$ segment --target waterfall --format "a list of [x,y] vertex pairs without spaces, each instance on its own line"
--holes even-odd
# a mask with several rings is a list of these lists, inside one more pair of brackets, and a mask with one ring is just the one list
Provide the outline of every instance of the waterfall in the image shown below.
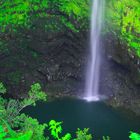
[[104,5],[104,0],[93,0],[92,8],[91,21],[90,39],[90,51],[89,60],[87,68],[86,78],[85,87],[85,95],[84,99],[86,99],[88,101],[95,101],[99,100],[99,87],[100,65],[100,34],[102,26],[102,21]]

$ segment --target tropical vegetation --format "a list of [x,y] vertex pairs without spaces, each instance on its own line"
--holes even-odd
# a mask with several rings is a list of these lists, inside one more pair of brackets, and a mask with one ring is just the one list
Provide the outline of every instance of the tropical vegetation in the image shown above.
[[[23,34],[22,29],[27,31],[34,30],[40,28],[49,33],[52,32],[59,32],[63,30],[76,33],[83,32],[89,32],[90,14],[90,10],[91,0],[1,0],[0,3],[0,54],[4,54],[9,55],[11,52],[11,48],[7,41],[15,35]],[[72,138],[72,136],[69,132],[62,136],[62,122],[57,122],[51,119],[49,123],[40,124],[37,119],[33,119],[22,112],[25,107],[30,106],[35,106],[37,101],[47,101],[47,96],[45,92],[43,92],[39,83],[36,83],[32,85],[28,93],[26,98],[22,99],[18,99],[8,98],[6,89],[3,83],[0,83],[0,140],[46,140],[50,139],[63,140],[90,140],[95,138],[90,134],[88,127],[83,130],[77,128],[76,134],[76,138]],[[126,46],[128,51],[134,51],[136,56],[140,57],[140,0],[106,0],[106,7],[104,13],[105,21],[105,25],[103,31],[103,35],[112,34],[123,44]],[[21,76],[19,71],[15,73],[10,73],[9,78],[13,80],[14,84],[18,83]],[[140,140],[140,134],[134,132],[130,132],[129,138],[132,140]],[[50,130],[51,138],[45,135],[46,129]],[[103,136],[102,139],[105,140],[109,140],[112,139],[108,136]],[[43,24],[38,23],[38,19],[39,20],[43,21]],[[33,53],[34,57],[36,57],[36,53]]]

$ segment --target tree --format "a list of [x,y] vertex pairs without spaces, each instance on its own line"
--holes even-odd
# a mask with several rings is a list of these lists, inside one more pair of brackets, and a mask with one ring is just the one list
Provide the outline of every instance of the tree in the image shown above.
[[106,22],[108,31],[106,32],[111,32],[111,29],[114,33],[115,31],[117,35],[123,42],[126,42],[129,47],[134,48],[138,56],[140,56],[140,19],[139,21],[140,15],[140,1],[138,0],[123,0],[121,1],[109,0],[107,1],[106,12]]

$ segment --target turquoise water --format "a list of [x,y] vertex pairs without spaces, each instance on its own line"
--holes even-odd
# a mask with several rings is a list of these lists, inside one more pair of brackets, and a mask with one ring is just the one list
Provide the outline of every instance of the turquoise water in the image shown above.
[[51,119],[55,119],[57,121],[63,121],[63,131],[64,133],[69,132],[73,134],[74,137],[75,135],[75,131],[79,128],[83,129],[84,128],[90,128],[90,133],[94,134],[93,135],[94,140],[100,140],[103,135],[106,136],[110,136],[112,140],[128,140],[129,131],[131,130],[140,133],[140,121],[135,119],[128,119],[128,116],[126,117],[120,113],[110,107],[106,105],[102,102],[87,102],[83,100],[73,99],[64,99],[60,100],[57,100],[52,102],[44,103],[38,103],[36,107],[28,107],[23,111],[27,114],[33,117],[38,119],[40,123],[46,122],[48,123]]

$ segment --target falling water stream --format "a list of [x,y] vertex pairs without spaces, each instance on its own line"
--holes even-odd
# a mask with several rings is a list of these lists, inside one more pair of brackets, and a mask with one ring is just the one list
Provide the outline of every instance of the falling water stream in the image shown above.
[[[102,139],[102,135],[110,136],[112,140],[128,140],[129,131],[140,132],[140,122],[139,118],[132,117],[128,118],[130,114],[123,114],[118,111],[113,109],[102,102],[93,102],[87,103],[86,101],[94,101],[100,100],[99,92],[100,58],[101,58],[100,53],[100,35],[102,24],[102,16],[104,4],[104,0],[93,0],[92,11],[91,21],[90,50],[90,54],[89,61],[87,69],[86,83],[85,88],[85,100],[65,98],[46,103],[38,102],[35,108],[31,106],[24,109],[23,112],[32,117],[37,118],[40,123],[49,122],[49,120],[64,121],[63,127],[64,129],[61,136],[67,133],[67,132],[71,133],[74,138],[75,136],[75,132],[79,127],[82,131],[85,128],[90,128],[89,133],[93,134],[94,139]],[[46,130],[45,135],[50,136],[50,132]]]
[[90,41],[90,51],[89,60],[87,68],[86,80],[85,87],[85,95],[84,99],[86,99],[88,101],[95,101],[99,100],[99,87],[100,65],[100,34],[102,26],[102,22],[104,5],[104,0],[93,0],[92,8],[91,21]]

